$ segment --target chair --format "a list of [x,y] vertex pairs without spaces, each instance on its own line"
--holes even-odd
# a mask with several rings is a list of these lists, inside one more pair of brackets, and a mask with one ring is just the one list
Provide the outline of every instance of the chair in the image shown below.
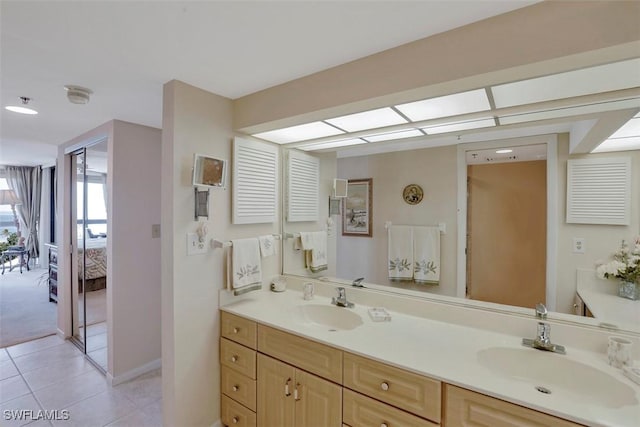
[[[8,260],[9,262],[9,272],[11,272],[15,266],[10,263],[13,258],[18,257],[20,262],[18,264],[22,275],[22,268],[24,264],[29,272],[30,270],[29,266],[30,256],[29,252],[22,246],[9,246],[0,256],[0,262],[2,265],[2,274],[6,273],[5,272],[5,265]],[[26,255],[26,261],[24,260]]]

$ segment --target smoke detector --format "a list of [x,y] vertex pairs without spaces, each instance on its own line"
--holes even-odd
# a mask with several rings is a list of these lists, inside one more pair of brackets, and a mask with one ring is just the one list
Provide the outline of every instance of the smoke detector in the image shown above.
[[67,97],[70,102],[76,104],[86,104],[90,101],[90,96],[93,92],[92,90],[80,86],[70,85],[64,85],[65,89],[67,92]]

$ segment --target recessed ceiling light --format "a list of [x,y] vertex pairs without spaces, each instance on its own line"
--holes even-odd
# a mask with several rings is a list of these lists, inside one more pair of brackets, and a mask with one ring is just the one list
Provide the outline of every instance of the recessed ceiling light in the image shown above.
[[399,124],[403,124],[408,122],[391,108],[379,108],[381,109],[372,110],[340,117],[324,120],[328,123],[348,132],[354,132],[362,130],[370,129]]
[[35,115],[39,113],[35,110],[27,107],[27,106],[31,98],[27,97],[20,97],[21,102],[23,106],[6,106],[5,109],[17,113],[31,115]]
[[280,144],[303,141],[313,139],[330,136],[338,135],[344,133],[340,130],[332,126],[322,122],[314,122],[306,124],[254,134],[252,136]]
[[496,152],[494,153],[498,154],[505,154],[513,152],[513,150],[511,149],[502,149],[494,151]]

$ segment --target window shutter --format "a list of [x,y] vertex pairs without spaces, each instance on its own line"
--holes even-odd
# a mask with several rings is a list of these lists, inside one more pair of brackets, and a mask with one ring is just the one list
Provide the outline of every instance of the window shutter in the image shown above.
[[591,224],[630,225],[631,165],[630,158],[609,158],[568,160],[567,166],[567,223]]
[[233,224],[274,223],[277,218],[278,151],[278,147],[270,144],[236,138],[234,142],[233,193]]
[[287,210],[287,219],[289,222],[312,221],[317,221],[319,216],[319,193],[320,163],[318,158],[309,155],[295,150],[290,150],[288,159]]

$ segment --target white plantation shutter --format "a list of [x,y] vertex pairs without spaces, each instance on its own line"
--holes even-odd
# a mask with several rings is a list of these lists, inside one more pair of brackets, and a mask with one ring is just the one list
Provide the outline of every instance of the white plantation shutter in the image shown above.
[[278,147],[270,144],[234,138],[233,175],[233,224],[270,223],[275,222],[277,217],[277,200],[278,166],[279,162]]
[[319,216],[319,191],[320,169],[319,159],[299,151],[291,150],[288,157],[287,212],[287,219],[289,222],[310,221],[317,221]]
[[619,158],[583,159],[568,160],[567,175],[567,223],[594,224],[626,225],[630,224],[631,166],[630,158]]

